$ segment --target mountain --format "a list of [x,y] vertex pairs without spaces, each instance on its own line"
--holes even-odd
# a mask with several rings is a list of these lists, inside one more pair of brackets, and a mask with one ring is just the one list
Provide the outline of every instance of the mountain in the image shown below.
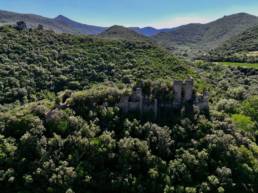
[[72,20],[62,15],[60,15],[53,19],[32,14],[23,14],[6,11],[0,11],[0,25],[6,25],[8,24],[13,25],[18,21],[24,21],[29,28],[36,28],[39,24],[43,25],[45,29],[52,30],[58,33],[80,34],[95,35],[100,34],[100,37],[115,39],[126,39],[130,41],[144,41],[155,42],[167,48],[177,55],[193,58],[206,54],[208,50],[214,49],[222,45],[226,41],[252,27],[258,24],[258,17],[244,13],[240,13],[224,17],[215,21],[205,24],[190,24],[169,29],[158,29],[151,27],[147,27],[141,28],[137,27],[127,28],[119,26],[113,26],[109,28],[83,24]]
[[72,29],[74,29],[82,34],[89,34],[93,35],[98,34],[102,32],[107,28],[103,27],[102,27],[90,25],[82,24],[72,20],[64,16],[60,15],[53,19],[55,20],[55,21],[71,28]]
[[207,50],[215,48],[219,46],[231,38],[258,24],[258,17],[244,13],[239,13],[232,15],[228,16],[224,16],[224,17],[215,21],[205,24],[190,24],[182,26],[168,32],[162,32],[153,37],[153,39],[162,45],[173,50],[180,52],[187,52],[187,54],[192,52],[196,54],[199,52],[203,52]]
[[[92,35],[94,35],[99,34],[107,29],[106,27],[102,27],[98,26],[83,24],[72,20],[62,15],[60,15],[55,18],[49,18],[33,14],[23,14],[6,11],[0,10],[0,25],[5,25],[9,24],[12,25],[16,24],[17,21],[25,21],[29,28],[36,28],[39,24],[43,25],[46,29],[52,30],[58,33],[83,34]],[[170,30],[168,29],[157,29],[150,27],[138,28],[140,27],[132,27],[130,29],[142,35],[147,36],[152,36],[156,35],[161,32],[168,31]]]
[[45,29],[53,30],[54,31],[58,33],[82,34],[96,34],[101,32],[105,30],[105,28],[101,27],[83,24],[73,21],[61,15],[53,19],[32,14],[23,14],[6,11],[0,11],[0,25],[4,25],[8,24],[13,25],[18,21],[22,21],[26,22],[27,26],[30,28],[36,28],[39,24],[43,25]]
[[99,33],[99,37],[110,39],[122,40],[135,41],[146,41],[150,42],[151,40],[147,37],[138,33],[131,29],[121,26],[116,25],[109,28],[100,34]]
[[254,27],[253,27],[238,35],[225,42],[224,44],[213,50],[209,53],[209,60],[224,61],[230,61],[251,62],[257,62],[258,60],[258,25]]
[[31,28],[35,28],[36,27],[40,24],[44,26],[45,30],[46,29],[52,30],[58,33],[79,33],[78,31],[60,23],[59,22],[49,18],[43,17],[38,15],[30,14],[22,14],[6,11],[0,11],[0,25],[6,25],[8,24],[13,25],[18,21],[22,21],[26,22],[27,26]]

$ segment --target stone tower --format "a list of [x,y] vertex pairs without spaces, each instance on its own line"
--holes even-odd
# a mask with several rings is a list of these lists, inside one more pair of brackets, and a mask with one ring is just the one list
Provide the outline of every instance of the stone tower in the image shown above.
[[143,98],[142,89],[140,88],[136,88],[136,92],[135,93],[139,101],[139,110],[142,115],[143,105]]
[[129,98],[128,96],[122,96],[120,100],[119,105],[122,109],[124,113],[128,113],[129,103],[128,104]]
[[27,28],[27,26],[25,22],[23,21],[18,21],[16,24],[16,29],[21,31],[22,30],[28,29]]
[[173,106],[177,107],[181,105],[182,101],[182,92],[183,82],[178,80],[175,80],[173,83],[173,89],[174,97]]
[[203,102],[202,109],[205,110],[209,110],[209,95],[208,91],[205,91],[203,94]]
[[193,97],[193,79],[189,79],[185,81],[184,84],[184,101],[187,102],[192,101]]

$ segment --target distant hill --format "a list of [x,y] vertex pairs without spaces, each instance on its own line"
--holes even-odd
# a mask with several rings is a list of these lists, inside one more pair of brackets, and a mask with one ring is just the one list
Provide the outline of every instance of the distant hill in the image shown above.
[[136,28],[129,28],[131,29],[138,33],[149,37],[154,36],[162,32],[167,32],[172,30],[168,28],[166,29],[167,28],[163,29],[158,29],[151,27],[146,27],[140,28],[134,27]]
[[29,28],[36,28],[39,24],[44,26],[45,29],[53,30],[58,33],[80,34],[93,35],[98,35],[103,38],[116,39],[125,39],[131,41],[144,41],[155,42],[164,47],[170,50],[175,54],[189,58],[193,58],[207,54],[208,51],[214,49],[223,45],[223,43],[240,34],[252,27],[258,25],[258,17],[244,13],[241,13],[227,16],[207,24],[190,24],[169,29],[158,29],[151,27],[145,27],[141,28],[137,27],[133,27],[127,28],[119,26],[113,26],[109,28],[84,24],[74,21],[62,15],[60,15],[55,18],[48,18],[33,14],[23,14],[6,11],[0,11],[0,25],[14,25],[18,21],[24,21]]
[[[93,35],[99,34],[107,29],[106,27],[102,27],[98,26],[83,24],[72,20],[62,15],[60,15],[55,18],[48,18],[33,14],[23,14],[0,10],[0,25],[4,25],[8,24],[13,25],[18,21],[23,21],[27,23],[28,27],[33,28],[37,27],[40,23],[42,25],[47,29],[52,30],[58,33],[82,34]],[[161,32],[168,31],[171,29],[157,29],[150,27],[138,28],[140,27],[132,27],[130,29],[142,35],[147,36],[152,36],[156,35]]]
[[238,35],[225,42],[223,45],[218,47],[210,52],[208,58],[209,60],[222,61],[229,61],[250,62],[257,62],[258,60],[258,25],[254,27],[253,27]]
[[99,37],[115,40],[120,40],[137,41],[146,41],[151,42],[151,40],[147,37],[138,33],[131,29],[121,26],[116,25],[109,28],[100,34],[99,33]]
[[24,21],[29,26],[27,27],[33,28],[37,27],[39,24],[43,25],[45,29],[53,30],[54,31],[58,33],[62,33],[81,34],[96,34],[101,32],[105,30],[107,28],[95,26],[83,24],[73,21],[61,15],[53,19],[32,14],[23,14],[6,11],[0,11],[0,25],[4,25],[8,24],[13,25],[18,21]]
[[231,38],[258,24],[258,17],[244,13],[240,13],[232,15],[228,16],[225,16],[222,18],[207,24],[190,24],[183,26],[177,28],[168,32],[162,32],[153,37],[153,39],[162,45],[173,50],[180,52],[185,51],[187,54],[192,52],[196,54],[196,53],[200,52],[201,53],[207,50],[216,48]]

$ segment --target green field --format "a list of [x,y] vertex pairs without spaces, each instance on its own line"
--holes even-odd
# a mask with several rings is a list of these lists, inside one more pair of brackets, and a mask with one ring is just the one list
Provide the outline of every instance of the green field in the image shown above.
[[215,63],[221,64],[227,66],[237,67],[250,68],[258,69],[258,63],[246,63],[232,62],[217,62]]

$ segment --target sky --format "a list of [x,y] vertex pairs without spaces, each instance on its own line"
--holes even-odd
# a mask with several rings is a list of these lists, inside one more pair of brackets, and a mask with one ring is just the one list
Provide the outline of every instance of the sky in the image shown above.
[[150,26],[158,28],[168,28],[190,23],[206,23],[224,16],[240,12],[246,12],[251,14],[258,15],[258,0],[0,0],[0,9],[22,13],[32,13],[52,18],[58,15],[63,15],[77,21],[82,23],[108,27],[116,24],[128,27],[139,27]]

